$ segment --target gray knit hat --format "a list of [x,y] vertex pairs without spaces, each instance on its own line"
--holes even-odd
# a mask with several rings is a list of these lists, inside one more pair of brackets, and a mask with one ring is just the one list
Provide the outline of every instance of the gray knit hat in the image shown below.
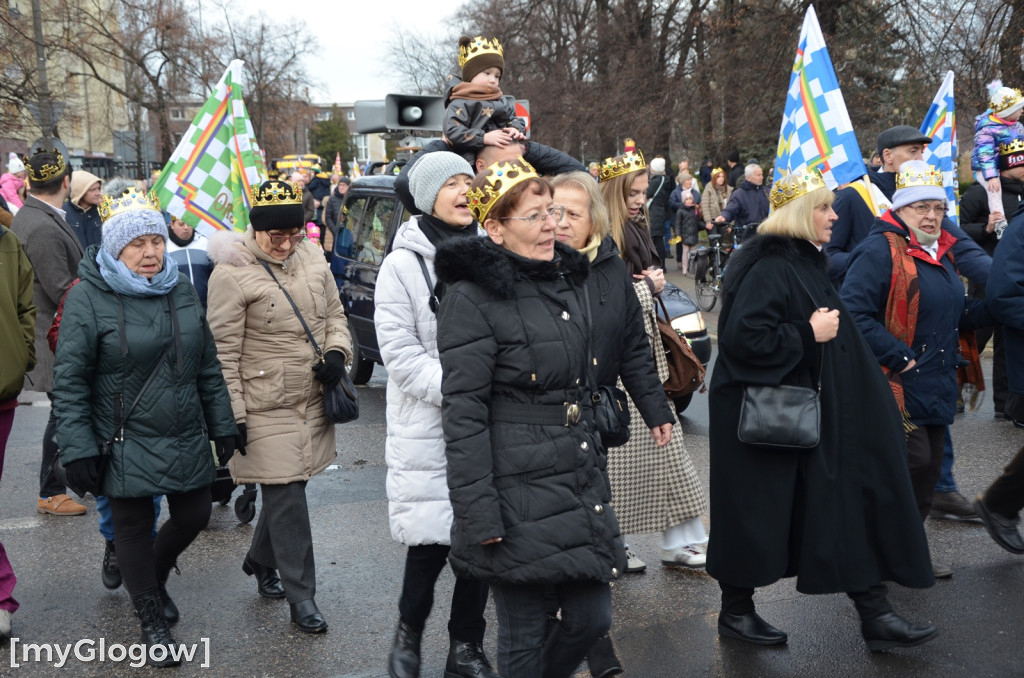
[[110,180],[104,188],[104,196],[100,208],[100,215],[103,220],[102,231],[102,247],[115,258],[119,257],[120,253],[132,240],[145,235],[158,235],[167,240],[167,226],[156,199],[136,189],[134,183],[121,178],[115,178]]
[[410,170],[409,179],[409,188],[414,200],[415,207],[428,216],[432,213],[436,196],[447,181],[454,176],[463,175],[473,177],[474,173],[469,163],[463,157],[451,152],[439,151],[424,154],[414,165]]

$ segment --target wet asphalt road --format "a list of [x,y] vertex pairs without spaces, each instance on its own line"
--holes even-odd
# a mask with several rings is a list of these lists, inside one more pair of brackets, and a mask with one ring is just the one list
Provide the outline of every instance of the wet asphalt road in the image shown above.
[[[614,584],[614,637],[628,674],[634,677],[689,676],[1024,676],[1024,586],[1024,558],[999,550],[979,524],[929,520],[926,526],[935,558],[953,566],[954,577],[922,592],[893,587],[889,595],[897,611],[915,621],[940,626],[939,639],[918,648],[871,654],[863,645],[854,608],[844,595],[803,596],[787,580],[757,592],[755,600],[763,617],[790,633],[789,645],[768,649],[718,638],[716,629],[719,595],[717,584],[701,571],[668,571],[657,565],[657,535],[632,536],[629,543],[650,566],[645,574],[629,575]],[[338,466],[311,481],[308,487],[318,570],[317,602],[331,626],[326,634],[311,637],[289,625],[285,602],[261,599],[240,568],[254,525],[239,523],[231,507],[215,506],[210,526],[180,560],[181,576],[172,576],[168,587],[183,615],[173,634],[181,644],[208,639],[210,668],[200,668],[200,659],[160,675],[385,677],[385,663],[395,620],[405,550],[390,539],[384,495],[384,371],[379,367],[369,387],[361,389],[361,417],[356,423],[339,427]],[[0,535],[20,579],[14,594],[23,606],[13,617],[17,643],[137,642],[138,630],[126,592],[102,588],[99,570],[103,550],[91,499],[87,516],[62,518],[35,514],[40,439],[49,408],[37,405],[18,408],[0,490]],[[967,497],[982,491],[1024,440],[1024,432],[993,418],[990,399],[977,412],[960,415],[953,431],[958,457],[956,476]],[[0,647],[0,676],[119,676],[152,674],[156,669],[128,667],[127,663],[69,661],[63,669],[30,661],[12,669],[11,644]],[[447,649],[445,602],[449,599],[453,577],[446,570],[437,588],[438,611],[430,618],[424,638],[424,678],[440,678]],[[688,448],[706,484],[708,464],[706,395],[697,395],[683,420]],[[489,609],[488,653],[493,657],[494,635],[493,612]]]

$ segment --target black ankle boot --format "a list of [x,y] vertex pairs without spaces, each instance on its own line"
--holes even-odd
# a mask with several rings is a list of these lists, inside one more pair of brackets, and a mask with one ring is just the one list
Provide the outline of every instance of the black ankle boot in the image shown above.
[[[142,642],[146,647],[147,664],[158,667],[175,666],[181,664],[180,660],[171,658],[170,649],[177,644],[171,635],[169,626],[164,613],[164,603],[158,589],[151,589],[140,594],[132,596],[133,602],[141,624]],[[154,659],[154,654],[165,657],[161,660]],[[153,651],[157,647],[163,647],[163,654],[159,650]]]
[[483,651],[481,643],[462,641],[452,639],[445,669],[444,678],[499,678]]
[[[162,601],[164,615],[169,625],[173,625],[177,623],[179,619],[179,611],[174,602],[170,597],[167,591],[166,586],[170,572],[170,568],[167,571],[162,573],[158,572],[158,591]],[[180,575],[180,571],[176,566],[171,567],[176,573]]]
[[388,674],[390,678],[418,678],[420,666],[420,652],[422,631],[413,629],[410,625],[400,619],[396,629],[392,647],[388,660]]
[[264,566],[254,561],[248,555],[244,558],[242,568],[244,573],[249,576],[256,576],[258,592],[262,597],[273,599],[279,599],[284,598],[286,594],[277,572],[276,569]]
[[591,647],[586,658],[592,678],[606,678],[623,674],[623,668],[618,658],[611,637],[607,633]]
[[114,543],[105,539],[105,549],[102,564],[101,572],[103,585],[108,589],[113,590],[119,588],[122,583],[122,577],[120,571]]

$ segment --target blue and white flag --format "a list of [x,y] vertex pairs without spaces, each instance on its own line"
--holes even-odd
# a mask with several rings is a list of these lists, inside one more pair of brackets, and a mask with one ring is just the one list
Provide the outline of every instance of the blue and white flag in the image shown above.
[[806,11],[788,90],[781,127],[774,173],[774,181],[794,171],[816,168],[821,171],[829,187],[833,188],[860,178],[867,173],[845,103],[813,6]]
[[953,80],[954,76],[953,71],[948,71],[920,127],[920,131],[933,139],[924,152],[922,159],[941,170],[948,203],[948,218],[958,225],[958,182],[957,161],[958,155],[957,146]]

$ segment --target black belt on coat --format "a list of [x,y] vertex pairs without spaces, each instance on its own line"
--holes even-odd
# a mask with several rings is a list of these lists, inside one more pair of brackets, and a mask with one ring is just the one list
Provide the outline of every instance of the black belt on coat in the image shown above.
[[566,402],[561,405],[546,405],[528,404],[500,401],[491,403],[490,420],[500,422],[554,426],[576,426],[582,421],[582,409],[577,402]]

